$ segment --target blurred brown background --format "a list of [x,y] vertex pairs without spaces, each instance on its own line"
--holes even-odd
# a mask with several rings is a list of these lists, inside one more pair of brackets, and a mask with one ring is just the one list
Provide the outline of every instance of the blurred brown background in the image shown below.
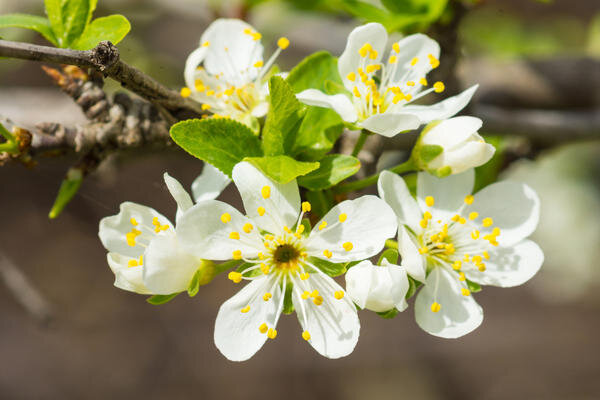
[[[46,159],[30,170],[12,163],[0,168],[0,354],[0,399],[183,399],[187,398],[252,399],[257,398],[318,399],[600,399],[600,352],[597,346],[600,323],[599,269],[600,243],[600,145],[596,139],[539,148],[504,170],[502,177],[529,182],[542,197],[542,219],[535,237],[548,257],[540,273],[529,284],[511,289],[486,288],[475,296],[487,313],[483,325],[475,332],[455,341],[435,338],[418,329],[411,309],[387,321],[370,312],[361,312],[362,332],[355,353],[341,360],[325,360],[303,341],[295,315],[282,318],[277,339],[269,342],[251,360],[240,364],[227,361],[212,344],[213,326],[218,307],[239,288],[221,275],[192,299],[183,294],[165,306],[151,306],[140,296],[116,289],[96,232],[100,218],[116,213],[119,204],[126,200],[147,204],[174,218],[175,205],[161,180],[165,170],[188,186],[201,169],[201,163],[178,150],[116,157],[85,181],[79,194],[56,221],[46,218],[61,179],[74,159]],[[469,15],[460,28],[466,51],[458,69],[462,81],[481,81],[483,94],[501,86],[528,105],[552,107],[565,97],[548,90],[545,78],[580,88],[582,105],[574,101],[560,108],[596,108],[599,87],[589,82],[590,74],[556,79],[557,69],[535,74],[532,65],[563,59],[596,63],[600,55],[599,5],[597,0],[541,2],[516,1],[489,1]],[[211,19],[208,2],[189,0],[166,1],[100,0],[96,17],[119,11],[132,21],[133,31],[119,47],[124,59],[175,88],[182,85],[182,63]],[[316,49],[325,48],[339,55],[348,32],[358,23],[345,17],[299,12],[279,2],[267,2],[251,12],[248,19],[263,33],[265,45],[284,33],[293,43],[279,63],[285,70]],[[36,63],[2,60],[0,64],[0,114],[27,125],[49,120],[75,124],[84,120],[80,110],[52,84]],[[1,0],[0,12],[42,13],[41,1]],[[44,43],[40,38],[23,31],[7,30],[1,35],[9,39]],[[235,2],[211,2],[224,14],[236,7]],[[234,189],[229,187],[221,198],[241,205]]]

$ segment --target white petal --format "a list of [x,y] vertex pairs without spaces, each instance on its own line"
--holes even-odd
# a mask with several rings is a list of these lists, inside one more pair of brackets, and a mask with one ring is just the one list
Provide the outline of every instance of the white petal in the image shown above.
[[[335,291],[344,291],[332,278],[319,274],[311,274],[308,280],[302,282],[297,280],[295,284],[302,290],[294,290],[292,297],[293,303],[302,329],[309,332],[310,336],[309,342],[313,348],[323,356],[334,359],[346,356],[354,350],[359,337],[360,325],[356,309],[354,305],[347,295],[338,300],[334,296]],[[323,298],[322,305],[316,305],[310,297],[304,301],[300,296],[300,292],[305,290],[311,292],[316,289]]]
[[[243,258],[254,258],[264,248],[255,223],[228,204],[214,200],[207,200],[195,205],[182,216],[177,226],[176,233],[180,244],[184,250],[200,258],[214,260],[227,260],[232,259],[234,251],[241,250]],[[243,232],[243,227],[247,222],[254,226],[250,234]],[[241,236],[239,240],[229,238],[232,231],[237,233]],[[224,223],[222,218],[225,214],[229,214],[230,220]]]
[[338,71],[346,88],[351,91],[354,85],[352,81],[348,80],[346,76],[351,72],[356,72],[361,62],[361,58],[359,54],[360,48],[368,42],[378,54],[375,60],[368,60],[374,63],[378,63],[382,56],[386,46],[388,38],[386,29],[380,23],[369,23],[356,28],[349,34],[346,46],[338,61]]
[[375,312],[384,312],[397,307],[402,311],[407,307],[405,298],[409,285],[405,269],[397,265],[390,264],[385,259],[381,266],[373,265],[370,261],[366,260],[351,268],[345,275],[347,292],[350,297],[359,307],[368,309]]
[[[435,336],[446,338],[458,338],[476,329],[481,323],[483,319],[483,310],[475,301],[471,295],[465,297],[461,292],[462,287],[459,282],[458,275],[451,272],[444,267],[435,267],[428,276],[425,284],[418,294],[415,303],[415,317],[418,324],[425,331]],[[432,312],[431,305],[435,302],[439,303],[441,307],[438,312]]]
[[184,75],[186,86],[195,92],[195,84],[197,67],[201,64],[205,57],[207,52],[207,47],[199,47],[190,54],[187,59],[185,65]]
[[393,210],[398,218],[399,225],[407,225],[416,232],[420,229],[419,222],[422,217],[422,213],[416,201],[412,196],[403,178],[393,172],[387,171],[382,171],[378,180],[378,194]]
[[446,152],[443,153],[431,162],[428,166],[435,169],[445,166],[450,166],[452,174],[457,174],[482,165],[488,162],[493,156],[495,152],[495,149],[493,145],[480,141],[472,141],[467,143],[455,150]]
[[[453,175],[443,178],[438,178],[426,172],[421,172],[418,174],[417,191],[417,200],[422,210],[426,210],[430,209],[435,220],[436,218],[446,219],[451,217],[456,214],[464,203],[465,197],[471,193],[474,185],[474,171],[471,169],[462,173]],[[425,200],[428,196],[433,197],[435,204],[431,208],[426,205]]]
[[182,214],[194,205],[189,194],[183,187],[180,182],[165,172],[164,175],[164,179],[168,189],[171,195],[177,203],[176,221],[178,221]]
[[[331,209],[320,222],[315,225],[306,243],[308,255],[313,256],[333,262],[346,262],[366,259],[380,252],[385,244],[385,240],[393,236],[397,229],[397,219],[392,209],[382,200],[375,196],[367,195],[354,200],[347,200],[340,203]],[[351,243],[352,249],[348,251],[342,246],[347,243]],[[340,214],[345,214],[347,218],[344,222],[339,222]],[[327,258],[324,254],[325,250],[332,252],[332,258]],[[318,229],[324,220],[328,224],[323,230]]]
[[181,292],[187,289],[195,273],[201,265],[200,259],[184,251],[179,244],[176,235],[171,234],[157,236],[150,244],[144,256],[143,277],[144,283],[153,293],[166,295]]
[[438,145],[443,147],[446,149],[451,149],[464,142],[480,129],[482,125],[482,121],[478,118],[467,116],[461,116],[439,122],[439,123],[429,130],[422,137],[422,143],[426,145]]
[[[272,233],[277,234],[283,233],[283,227],[287,225],[290,229],[296,224],[300,210],[300,198],[298,186],[295,180],[286,184],[280,184],[271,180],[248,162],[240,162],[233,167],[232,176],[233,180],[240,193],[247,215],[251,218],[256,221],[261,228]],[[263,198],[262,191],[264,187],[269,187],[270,194],[268,198]],[[263,207],[267,212],[261,217],[258,212],[258,207]]]
[[[426,270],[423,257],[419,252],[417,245],[407,230],[404,226],[400,226],[398,236],[398,251],[402,258],[401,264],[412,278],[421,282],[425,281]],[[420,226],[418,230],[421,230]]]
[[[400,54],[391,53],[397,56],[397,62],[398,66],[393,77],[390,80],[390,87],[410,80],[417,81],[425,76],[432,68],[429,61],[429,54],[433,55],[435,58],[439,58],[440,52],[440,47],[436,41],[423,34],[413,34],[401,39],[398,43],[400,47]],[[418,59],[417,65],[412,66],[411,63],[414,58]]]
[[[167,218],[153,209],[142,205],[130,202],[125,202],[120,205],[120,210],[117,215],[106,217],[101,220],[99,226],[99,236],[103,245],[108,251],[120,254],[134,258],[137,258],[144,253],[145,247],[155,236],[153,220],[156,217],[161,225],[168,225],[172,230],[172,225]],[[136,246],[128,246],[126,238],[126,234],[132,231],[132,228],[142,231],[142,235],[136,237]],[[132,225],[132,217],[139,224],[136,226]]]
[[223,74],[223,79],[234,86],[241,86],[254,80],[258,74],[258,69],[252,66],[258,61],[262,61],[263,47],[260,40],[256,41],[248,34],[243,32],[248,29],[253,32],[257,32],[252,26],[238,19],[218,19],[209,26],[202,36],[201,43],[209,42],[208,50],[204,63],[206,70],[213,75]]
[[[279,305],[282,300],[282,294],[279,285],[271,289],[273,281],[270,277],[264,276],[249,283],[220,307],[216,320],[214,335],[215,344],[224,356],[233,361],[243,361],[252,357],[263,345],[267,339],[267,334],[260,332],[259,327],[264,323],[270,328],[275,329],[280,313]],[[269,289],[272,296],[270,300],[264,301],[263,296]],[[247,312],[242,314],[241,310],[249,305],[251,309]]]
[[229,184],[231,181],[226,175],[209,163],[205,163],[202,172],[193,182],[191,188],[195,202],[199,202],[205,200],[215,200]]
[[497,239],[501,246],[509,246],[519,242],[530,235],[536,228],[539,220],[540,206],[539,198],[534,190],[526,184],[507,181],[501,181],[488,186],[476,193],[472,204],[465,209],[466,214],[474,211],[478,212],[481,218],[491,217],[493,221],[493,226],[481,229],[482,232],[488,232],[494,227],[501,228],[501,233]]
[[539,270],[544,260],[544,254],[537,244],[529,240],[524,240],[511,247],[499,247],[495,248],[489,252],[490,256],[490,260],[485,260],[486,269],[483,273],[477,270],[467,272],[467,277],[471,280],[478,283],[486,285],[492,285],[502,287],[511,287],[521,285],[533,277]]
[[373,115],[362,121],[359,125],[363,128],[386,137],[392,137],[401,132],[412,130],[418,128],[420,124],[420,120],[415,116],[408,113],[393,113],[385,112],[387,113]]
[[356,121],[358,117],[355,107],[349,98],[345,94],[328,95],[316,89],[307,89],[297,94],[296,96],[298,100],[308,105],[333,109],[344,121],[352,123]]
[[402,112],[412,114],[419,118],[422,124],[428,123],[434,120],[441,120],[449,118],[453,116],[464,108],[468,104],[478,87],[478,85],[474,85],[459,94],[432,105],[425,106],[421,105],[414,105],[410,104],[401,108]]
[[143,266],[128,267],[128,262],[133,259],[133,258],[114,253],[108,253],[107,258],[108,264],[115,276],[114,286],[124,290],[142,294],[153,294],[144,284],[142,278],[143,274]]

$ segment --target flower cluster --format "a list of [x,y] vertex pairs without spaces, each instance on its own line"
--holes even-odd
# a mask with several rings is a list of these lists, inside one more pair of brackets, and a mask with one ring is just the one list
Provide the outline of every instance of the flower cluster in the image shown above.
[[[187,151],[206,162],[203,172],[192,185],[193,200],[180,183],[165,173],[165,184],[178,205],[174,224],[152,208],[128,202],[122,204],[119,214],[101,220],[99,234],[118,288],[152,296],[149,302],[160,304],[185,291],[191,296],[221,273],[241,289],[218,309],[213,338],[218,349],[231,361],[249,360],[268,340],[277,338],[280,316],[296,312],[300,326],[297,336],[328,359],[349,355],[357,344],[360,328],[358,310],[371,310],[389,318],[408,308],[413,295],[416,322],[426,333],[445,338],[458,338],[481,325],[484,313],[472,296],[484,285],[508,287],[522,284],[534,276],[543,262],[543,252],[527,237],[535,230],[539,216],[539,198],[529,186],[514,182],[495,182],[474,193],[475,168],[489,162],[496,150],[478,133],[483,121],[471,116],[452,117],[467,105],[477,86],[431,106],[412,104],[432,92],[442,93],[444,83],[427,81],[426,74],[439,65],[440,48],[436,42],[420,33],[391,44],[390,56],[382,63],[388,34],[381,25],[372,23],[354,29],[336,66],[334,57],[322,53],[310,57],[291,70],[287,79],[272,73],[274,59],[290,42],[281,37],[278,51],[264,64],[259,32],[239,20],[216,20],[203,35],[200,47],[189,56],[185,71],[186,87],[181,93],[204,103],[206,111],[231,118],[184,121],[171,128],[172,139]],[[341,183],[360,169],[360,161],[351,155],[329,153],[344,127],[389,136],[417,128],[426,123],[409,157],[404,163],[359,181]],[[216,199],[232,180],[242,199],[244,212]],[[360,189],[376,183],[378,194],[346,197],[347,188]],[[345,288],[333,278],[345,275]],[[325,93],[326,88],[337,87],[338,93]],[[322,71],[332,71],[324,83]]]

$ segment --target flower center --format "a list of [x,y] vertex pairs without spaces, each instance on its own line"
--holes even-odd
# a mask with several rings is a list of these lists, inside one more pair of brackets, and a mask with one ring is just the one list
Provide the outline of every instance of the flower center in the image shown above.
[[300,255],[299,251],[293,245],[289,244],[284,244],[278,246],[273,253],[273,257],[274,261],[278,264],[287,263],[295,263]]

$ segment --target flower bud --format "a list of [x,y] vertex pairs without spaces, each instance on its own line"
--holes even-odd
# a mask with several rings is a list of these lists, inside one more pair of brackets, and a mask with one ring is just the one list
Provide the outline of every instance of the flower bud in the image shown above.
[[436,176],[441,177],[460,173],[464,171],[484,164],[492,158],[496,148],[484,141],[477,131],[482,125],[482,121],[476,117],[462,116],[440,121],[432,122],[423,129],[419,140],[413,151],[412,157],[418,167]]

